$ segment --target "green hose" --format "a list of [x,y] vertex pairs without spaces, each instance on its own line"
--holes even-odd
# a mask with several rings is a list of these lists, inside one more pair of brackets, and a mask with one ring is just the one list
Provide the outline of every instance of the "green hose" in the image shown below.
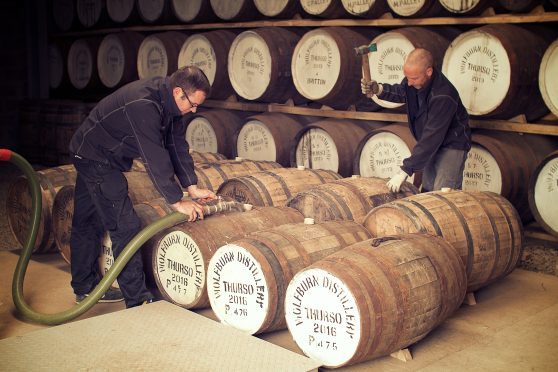
[[20,155],[7,149],[0,149],[0,161],[10,161],[21,169],[27,178],[31,190],[32,200],[32,213],[29,225],[29,232],[21,254],[15,269],[12,286],[12,297],[17,310],[27,319],[41,324],[52,325],[60,324],[76,318],[94,306],[114,281],[136,251],[148,240],[160,231],[182,222],[187,221],[188,217],[182,213],[174,212],[152,223],[139,232],[125,247],[110,269],[92,292],[80,303],[65,311],[53,314],[43,314],[34,310],[25,302],[23,294],[23,285],[25,275],[35,242],[40,221],[41,211],[41,192],[37,176],[31,165]]

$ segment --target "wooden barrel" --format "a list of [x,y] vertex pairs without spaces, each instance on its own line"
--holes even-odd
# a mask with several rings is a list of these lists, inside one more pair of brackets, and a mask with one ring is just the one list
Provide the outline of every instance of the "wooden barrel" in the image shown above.
[[302,222],[303,218],[297,211],[286,207],[264,207],[245,212],[231,212],[210,216],[194,223],[184,223],[167,229],[162,236],[151,249],[152,253],[152,265],[155,281],[164,299],[186,308],[204,308],[209,306],[209,302],[206,285],[208,273],[207,266],[215,251],[232,240],[238,239],[249,233],[273,227],[287,223]]
[[341,3],[337,0],[324,0],[320,1],[310,0],[299,0],[303,11],[308,15],[312,17],[329,18],[344,18],[349,15],[344,8]]
[[297,169],[295,168],[283,168],[264,171],[228,180],[221,185],[218,190],[218,194],[224,195],[233,198],[238,201],[244,203],[261,206],[282,206],[286,205],[287,200],[297,193],[302,191],[310,187],[332,181],[341,178],[340,174],[327,170]]
[[285,303],[285,315],[288,328],[294,340],[306,355],[328,367],[337,367],[349,365],[387,355],[402,349],[420,340],[458,309],[465,295],[466,277],[459,257],[442,238],[418,234],[405,234],[383,238],[367,240],[348,247],[321,260],[297,273],[287,287]]
[[173,15],[179,22],[188,23],[201,23],[216,20],[217,18],[208,0],[191,0],[187,1],[179,0],[171,0],[171,10]]
[[48,43],[48,55],[49,87],[52,97],[66,95],[71,87],[67,66],[67,56],[69,52],[70,44],[67,40],[59,40]]
[[292,18],[301,11],[300,2],[299,0],[279,0],[275,1],[263,0],[254,0],[255,7],[256,7],[259,13],[265,17],[272,18]]
[[532,217],[528,202],[528,184],[533,172],[545,155],[557,147],[551,139],[540,136],[521,135],[514,133],[487,131],[476,131],[472,136],[472,148],[469,152],[465,165],[463,177],[463,190],[480,191],[490,191],[500,194],[511,202],[518,211],[524,223],[530,221]]
[[373,28],[366,29],[367,37],[356,31],[345,27],[320,27],[305,33],[294,49],[291,66],[293,82],[298,92],[305,98],[334,108],[345,109],[365,99],[359,89],[355,89],[355,85],[361,78],[361,58],[356,58],[354,48],[369,44],[371,39],[379,33]]
[[[371,41],[377,45],[377,51],[369,54],[370,73],[379,83],[399,84],[405,76],[403,71],[403,67],[408,54],[416,48],[423,48],[431,51],[434,58],[434,66],[440,68],[442,64],[444,53],[450,44],[450,41],[438,33],[423,27],[403,27],[383,33],[377,36]],[[380,99],[374,96],[372,100],[382,107],[387,108],[396,108],[404,105],[400,103],[394,103]]]
[[[37,236],[33,252],[42,253],[55,251],[54,238],[52,232],[52,211],[54,199],[57,193],[63,186],[75,183],[76,172],[73,166],[68,165],[36,171],[41,191],[41,197],[42,207]],[[7,192],[6,203],[6,212],[9,226],[15,239],[23,246],[27,237],[28,227],[31,216],[31,204],[32,200],[26,176],[20,176],[10,184]]]
[[98,37],[89,37],[87,38],[81,38],[76,40],[72,43],[68,53],[67,60],[68,75],[73,88],[79,91],[90,91],[97,90],[102,86],[97,71],[97,55],[101,39]]
[[167,23],[170,19],[170,8],[169,1],[165,0],[161,1],[161,0],[156,1],[150,0],[137,0],[136,3],[137,11],[142,22],[148,24],[162,24]]
[[173,73],[178,67],[178,55],[181,47],[186,39],[186,35],[180,32],[174,31],[168,31],[152,34],[146,37],[141,44],[138,51],[137,62],[137,69],[139,78],[141,79],[158,76],[164,77]]
[[115,24],[122,25],[129,25],[138,22],[139,18],[135,0],[106,0],[107,15],[110,21]]
[[305,117],[291,115],[279,113],[264,113],[251,116],[247,118],[241,128],[235,135],[234,156],[239,156],[244,159],[274,161],[286,167],[290,167],[290,153],[292,148],[295,144],[294,139],[296,135],[306,122],[311,120]]
[[302,98],[293,87],[290,66],[294,49],[300,37],[295,33],[285,28],[273,27],[264,27],[244,31],[235,38],[230,48],[228,56],[228,73],[231,84],[236,93],[247,100],[269,102],[277,102],[282,103],[289,99],[297,102],[302,102]]
[[77,18],[82,28],[88,29],[101,27],[106,24],[107,20],[106,9],[104,0],[76,0],[76,6]]
[[235,160],[225,160],[214,163],[196,164],[194,166],[196,174],[198,178],[198,187],[216,191],[226,182],[233,179],[268,170],[272,170],[276,168],[282,168],[280,164],[274,162],[260,161],[255,161],[240,159]]
[[226,30],[216,30],[207,32],[195,34],[187,38],[181,47],[178,58],[178,68],[188,65],[193,65],[199,67],[206,75],[212,87],[210,98],[217,99],[225,99],[234,94],[228,75],[228,53],[235,37],[236,33]]
[[440,4],[440,0],[409,1],[393,0],[387,0],[387,4],[392,14],[397,17],[405,17],[412,18],[442,16],[448,16],[452,14]]
[[555,79],[558,73],[558,39],[556,39],[546,50],[541,61],[539,69],[539,75],[538,79],[539,87],[542,97],[548,109],[556,116],[558,116],[558,92],[556,88]]
[[256,9],[253,0],[238,0],[234,1],[226,0],[210,0],[210,4],[216,16],[220,19],[226,21],[255,20],[259,14]]
[[545,114],[547,110],[538,87],[537,78],[542,57],[549,43],[541,36],[522,27],[509,24],[483,26],[463,33],[455,39],[445,53],[442,71],[455,86],[469,114],[486,118],[508,119],[523,113],[528,120],[535,120]]
[[394,193],[389,190],[384,179],[355,177],[342,179],[329,182],[298,193],[288,200],[287,206],[298,210],[306,218],[312,218],[316,223],[334,220],[353,220],[358,223],[362,223],[368,212],[375,207],[389,202],[398,199],[417,194],[419,189],[407,182],[403,182],[400,192]]
[[138,50],[144,38],[140,33],[127,31],[125,32],[110,34],[104,37],[99,46],[97,57],[97,68],[99,77],[102,84],[108,88],[115,88],[138,79],[137,64]]
[[363,224],[375,237],[379,237],[402,232],[418,232],[440,236],[453,246],[462,259],[468,279],[468,291],[475,291],[509,274],[516,266],[521,255],[523,231],[521,221],[515,209],[505,198],[490,192],[457,191],[431,192],[412,196],[379,206],[371,210],[365,219]]
[[349,0],[342,0],[341,3],[346,12],[352,16],[364,18],[368,18],[373,19],[379,18],[385,13],[389,12],[389,8],[386,0],[364,0],[359,1]]
[[187,126],[185,136],[190,148],[201,153],[206,152],[218,153],[222,154],[227,158],[234,158],[234,135],[242,125],[242,118],[240,114],[231,110],[215,109],[205,111],[201,111],[197,112],[193,115],[189,115],[184,118]]
[[456,0],[439,0],[440,4],[448,11],[450,12],[452,16],[472,16],[481,14],[485,10],[492,4],[493,0],[470,0],[466,1]]
[[[54,199],[52,206],[54,238],[58,249],[64,259],[69,263],[71,254],[70,251],[70,242],[71,230],[74,207],[74,198],[75,180],[74,183],[68,185],[58,197]],[[128,185],[128,194],[133,204],[139,203],[161,197],[152,182],[149,176],[146,172],[139,171],[137,172],[124,172]]]
[[262,333],[286,328],[284,305],[286,287],[297,272],[327,256],[358,242],[371,238],[370,234],[362,225],[348,221],[331,221],[318,224],[293,223],[255,232],[220,247],[209,261],[208,270],[208,294],[212,310],[220,321],[250,334]]
[[52,0],[51,3],[52,17],[55,27],[59,30],[63,32],[67,32],[77,25],[77,16],[75,2],[74,0]]
[[534,171],[529,183],[528,198],[531,211],[534,217],[541,227],[549,233],[558,237],[558,208],[555,207],[558,205],[558,151],[554,151],[546,156],[540,163]]
[[190,155],[191,155],[194,162],[195,163],[210,163],[228,159],[225,156],[219,153],[200,152],[196,151],[190,150]]
[[[359,143],[355,152],[353,167],[353,174],[367,177],[390,178],[399,172],[404,159],[409,157],[416,143],[416,141],[407,125],[401,124],[389,124],[373,130],[366,135]],[[417,172],[407,180],[419,188],[422,178],[422,172]]]
[[355,154],[355,145],[361,142],[369,131],[379,128],[383,124],[376,122],[354,121],[343,119],[323,119],[307,125],[298,132],[295,139],[296,146],[292,147],[291,152],[291,167],[302,166],[313,169],[326,169],[340,174],[345,177],[351,176],[353,171],[353,165]]

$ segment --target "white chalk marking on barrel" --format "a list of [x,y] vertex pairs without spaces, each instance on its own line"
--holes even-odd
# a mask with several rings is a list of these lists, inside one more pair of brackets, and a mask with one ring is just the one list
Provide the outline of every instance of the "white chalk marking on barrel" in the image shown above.
[[124,73],[125,61],[125,57],[124,46],[117,36],[109,34],[110,35],[105,36],[100,44],[97,56],[97,64],[99,76],[100,79],[105,86],[111,88],[115,87],[121,80]]
[[336,145],[333,139],[328,132],[320,128],[311,128],[304,133],[299,140],[296,149],[296,162],[297,166],[302,165],[310,169],[321,169],[330,170],[335,172],[339,172],[339,157]]
[[168,60],[166,48],[163,42],[156,36],[151,35],[145,38],[140,45],[137,60],[137,65],[138,75],[140,79],[149,78],[158,76],[165,77],[168,73]]
[[[364,145],[360,154],[359,163],[360,176],[367,177],[390,178],[400,171],[400,167],[403,163],[403,160],[411,155],[411,151],[405,142],[398,136],[392,133],[386,132],[380,132],[371,136]],[[412,178],[408,181],[413,182]]]
[[276,145],[272,134],[265,124],[258,120],[250,120],[243,125],[239,132],[236,146],[238,155],[250,160],[263,161],[277,161],[277,155]]
[[257,332],[262,325],[269,310],[269,294],[267,284],[260,263],[244,248],[234,244],[228,244],[218,249],[211,259],[208,265],[208,295],[213,311],[223,324],[227,324],[251,334]]
[[217,153],[218,149],[217,142],[218,140],[214,130],[211,124],[207,118],[199,116],[191,120],[187,127],[185,137],[191,149],[204,153],[205,152]]
[[156,249],[156,253],[157,265],[156,272],[160,282],[161,288],[175,303],[182,305],[188,305],[196,301],[201,293],[202,286],[205,281],[204,260],[199,248],[195,241],[186,233],[182,231],[172,231],[164,236],[159,242]]
[[178,60],[178,68],[189,65],[193,65],[201,69],[207,77],[211,85],[213,85],[217,70],[217,58],[211,42],[204,36],[200,34],[190,36],[183,44],[179,53]]
[[534,190],[535,204],[541,217],[554,231],[558,231],[558,158],[555,157],[541,168],[536,180]]
[[287,288],[285,302],[285,315],[288,328],[294,340],[306,355],[328,366],[338,366],[351,359],[357,349],[360,339],[360,316],[354,296],[348,287],[336,277],[324,270],[315,268],[301,271],[293,278]]
[[474,143],[468,154],[464,169],[463,178],[463,190],[470,191],[491,191],[500,194],[502,190],[502,174],[497,162],[493,155],[484,148]]

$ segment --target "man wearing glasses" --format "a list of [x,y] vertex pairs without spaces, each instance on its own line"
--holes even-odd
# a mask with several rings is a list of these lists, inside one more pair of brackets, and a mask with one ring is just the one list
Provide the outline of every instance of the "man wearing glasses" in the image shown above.
[[[125,246],[140,230],[141,225],[128,194],[128,184],[122,172],[130,170],[134,158],[141,158],[156,189],[174,209],[188,216],[190,222],[203,217],[201,205],[190,199],[183,199],[183,187],[187,190],[190,197],[203,203],[216,197],[212,191],[197,188],[197,180],[185,135],[185,126],[182,116],[196,111],[210,93],[210,84],[204,73],[197,67],[187,65],[167,77],[156,77],[132,82],[122,87],[100,101],[77,130],[70,143],[70,150],[77,173],[71,240],[70,238],[72,285],[78,303],[100,282],[97,261],[100,251],[100,242],[104,231],[109,231],[114,256],[118,257]],[[99,302],[113,302],[125,299],[126,307],[133,307],[153,300],[153,296],[146,287],[141,256],[137,251],[117,278],[121,291],[109,289]]]

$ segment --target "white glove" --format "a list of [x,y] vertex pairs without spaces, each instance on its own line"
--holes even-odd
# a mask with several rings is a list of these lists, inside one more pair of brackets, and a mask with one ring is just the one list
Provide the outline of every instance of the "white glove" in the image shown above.
[[369,82],[367,82],[363,79],[361,79],[361,90],[364,95],[369,96],[376,95],[380,93],[380,86],[377,82],[373,80]]
[[405,172],[401,171],[395,175],[387,182],[387,186],[390,191],[395,193],[399,192],[402,184],[407,178],[408,176]]

